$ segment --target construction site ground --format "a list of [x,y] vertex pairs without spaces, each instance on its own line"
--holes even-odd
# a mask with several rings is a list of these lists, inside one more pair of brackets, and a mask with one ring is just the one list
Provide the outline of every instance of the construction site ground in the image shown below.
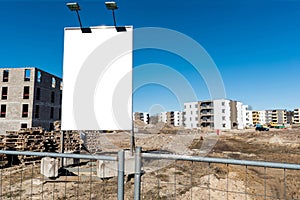
[[[300,199],[300,171],[253,167],[237,166],[233,165],[201,163],[186,161],[148,160],[143,160],[142,191],[141,195],[142,199],[209,199],[265,199]],[[252,129],[215,132],[217,131],[196,131],[176,129],[170,127],[158,129],[151,127],[139,129],[136,133],[136,146],[141,146],[143,151],[147,152],[170,153],[189,155],[251,160],[270,161],[275,162],[300,164],[300,129],[271,129],[270,131],[258,132]],[[62,173],[58,179],[48,179],[41,175],[39,162],[25,166],[20,165],[1,169],[1,191],[2,199],[107,199],[117,199],[117,178],[99,179],[96,175],[96,161],[81,161],[81,165],[67,168],[67,173]],[[125,132],[103,133],[92,141],[87,140],[87,145],[99,147],[93,153],[105,154],[115,152],[121,149],[130,149],[130,141],[131,133]],[[127,176],[125,186],[125,199],[133,199],[133,190],[134,182],[132,176]]]

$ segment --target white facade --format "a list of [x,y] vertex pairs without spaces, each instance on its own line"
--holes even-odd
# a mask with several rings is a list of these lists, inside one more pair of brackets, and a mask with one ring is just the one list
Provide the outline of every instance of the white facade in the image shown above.
[[233,128],[238,129],[244,129],[245,127],[249,127],[253,126],[252,112],[248,110],[249,106],[245,105],[241,102],[224,99],[218,99],[216,100],[211,100],[185,103],[184,106],[185,107],[184,112],[183,124],[185,128],[193,129],[194,128],[206,128],[218,130],[228,130]]
[[183,119],[185,128],[190,129],[199,128],[198,119],[198,102],[187,102],[189,103],[184,103],[184,112]]
[[252,115],[252,111],[247,109],[249,109],[249,106],[248,105],[244,105],[242,106],[243,112],[243,122],[244,128],[248,127],[252,127],[253,125]]
[[149,113],[145,112],[135,112],[134,114],[133,112],[134,118],[134,120],[140,120],[146,124],[149,124],[150,122],[150,117]]
[[141,119],[140,117],[141,121],[142,121],[146,124],[149,124],[150,120],[150,118],[149,113],[143,112],[145,113],[140,113]]
[[182,126],[183,124],[182,116],[182,112],[178,111],[174,111],[174,126]]
[[218,129],[222,130],[231,129],[230,110],[230,100],[222,99],[218,100],[213,100],[214,114],[214,129]]
[[159,116],[158,122],[159,121],[160,122],[167,123],[167,112],[161,112]]
[[244,119],[244,112],[245,112],[242,102],[238,102],[236,103],[237,115],[237,119],[238,127],[236,128],[240,129],[244,129],[246,125],[245,126]]
[[262,124],[262,125],[267,123],[266,120],[266,111],[264,110],[258,111],[259,113],[259,123]]

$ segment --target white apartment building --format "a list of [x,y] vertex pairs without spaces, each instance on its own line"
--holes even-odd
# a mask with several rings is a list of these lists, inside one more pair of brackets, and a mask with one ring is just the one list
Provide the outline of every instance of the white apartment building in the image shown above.
[[170,111],[168,112],[161,112],[159,116],[159,122],[161,122],[165,123],[169,125],[176,126],[182,126],[183,124],[183,119],[182,112],[180,111]]
[[246,110],[245,118],[244,123],[245,127],[252,127],[253,125],[252,111],[250,110]]
[[258,111],[259,113],[259,123],[262,124],[262,125],[267,123],[267,115],[265,110]]
[[230,100],[221,99],[219,100],[213,100],[214,118],[214,129],[218,129],[222,130],[227,129],[231,129],[231,121]]
[[247,105],[242,105],[242,112],[243,118],[242,116],[243,120],[243,123],[244,127],[252,127],[253,125],[252,111],[250,109],[249,111],[249,106]]
[[174,123],[171,125],[178,126],[182,126],[183,124],[182,116],[182,112],[180,111],[175,111],[173,112],[174,116]]
[[235,128],[236,129],[244,129],[247,123],[248,123],[250,127],[250,122],[252,125],[252,118],[253,117],[249,118],[249,113],[244,105],[240,102],[224,99],[220,99],[216,100],[212,100],[195,102],[184,103],[184,119],[183,123],[185,127],[190,129],[193,128],[203,128],[218,129],[223,130]]
[[161,112],[159,116],[158,122],[159,121],[160,122],[167,123],[167,112]]
[[189,103],[184,103],[183,121],[183,124],[185,128],[190,129],[199,128],[199,102],[187,102]]
[[[242,109],[244,109],[242,102],[238,102],[238,100],[235,105],[236,107],[236,113],[237,129],[243,129],[245,128],[244,119],[244,114],[242,113],[246,112]],[[233,103],[232,101],[231,103]]]
[[300,108],[296,108],[295,110],[294,108],[294,116],[293,123],[298,124],[300,124]]
[[140,120],[144,122],[145,124],[149,124],[150,122],[150,118],[149,113],[145,112],[141,113],[139,112],[135,112],[134,115],[134,120]]

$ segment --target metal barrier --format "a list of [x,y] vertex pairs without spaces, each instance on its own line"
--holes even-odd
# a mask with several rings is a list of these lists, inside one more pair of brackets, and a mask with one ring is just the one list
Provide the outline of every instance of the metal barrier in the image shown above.
[[[103,195],[103,199],[106,199],[105,194],[105,187],[103,191],[99,190],[98,184],[104,187],[108,186],[116,189],[117,197],[120,200],[124,199],[124,151],[119,151],[117,156],[93,155],[58,153],[37,152],[17,151],[10,151],[0,150],[0,154],[14,156],[36,156],[41,157],[68,158],[88,160],[88,167],[85,168],[79,165],[75,166],[72,168],[64,168],[63,171],[65,179],[52,180],[39,174],[39,164],[33,163],[27,166],[23,165],[18,165],[6,168],[2,166],[0,173],[0,199],[21,199],[25,198],[46,199],[83,199],[83,196],[89,197],[89,199],[98,199],[96,193],[102,193],[97,195]],[[113,161],[118,162],[118,172],[117,183],[112,180],[111,185],[99,178],[93,176],[95,169],[93,169],[94,163],[90,161],[92,160]],[[76,194],[68,194],[67,189],[73,190],[74,189]],[[45,183],[49,183],[53,185],[52,192],[49,190],[52,190]],[[79,194],[80,190],[79,185],[82,184],[82,195]],[[60,193],[63,186],[66,193]],[[77,190],[73,187],[77,185]],[[77,171],[77,175],[73,173]],[[35,187],[36,184],[40,187]],[[79,176],[80,173],[84,175]],[[30,187],[27,187],[29,183]],[[45,196],[44,193],[48,193]]]
[[[134,200],[145,199],[237,199],[300,199],[300,164],[291,164],[270,162],[243,160],[203,157],[164,154],[142,153],[140,147],[136,148],[135,161],[136,170],[135,177]],[[142,168],[147,167],[142,165],[150,160],[156,160],[158,166],[160,161],[173,160],[174,162],[152,172],[152,176],[147,176],[147,172],[142,176]],[[243,174],[238,178],[231,178],[234,173],[229,170],[240,172],[238,173]]]
[[[189,156],[155,153],[143,153],[141,148],[137,147],[134,156],[135,161],[134,186],[131,181],[124,182],[125,157],[123,149],[115,156],[50,153],[40,152],[6,151],[0,149],[0,155],[31,156],[61,158],[75,158],[87,161],[84,165],[75,165],[71,167],[64,167],[63,176],[55,180],[42,176],[39,172],[39,163],[33,163],[29,165],[17,165],[10,167],[1,167],[0,172],[0,199],[112,199],[161,199],[181,199],[185,200],[198,199],[294,199],[300,199],[300,164],[292,164],[244,160]],[[91,160],[100,160],[113,162],[117,162],[117,178],[105,179],[98,178],[94,175],[95,171],[94,161]]]

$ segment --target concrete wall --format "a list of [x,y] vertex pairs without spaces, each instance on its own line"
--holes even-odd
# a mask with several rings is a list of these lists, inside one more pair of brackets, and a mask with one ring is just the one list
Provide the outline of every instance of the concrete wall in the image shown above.
[[199,106],[199,102],[187,102],[189,103],[184,103],[184,113],[183,115],[184,127],[188,129],[199,128],[199,110],[198,112]]
[[[0,95],[4,86],[8,88],[7,99],[0,98],[0,105],[6,105],[6,113],[5,117],[0,118],[0,134],[4,134],[6,130],[18,130],[21,128],[21,124],[26,124],[28,128],[32,126],[32,113],[33,95],[34,87],[34,73],[30,72],[30,81],[24,81],[25,72],[25,68],[21,69],[17,68],[0,68]],[[28,104],[28,117],[22,117],[22,104]],[[24,86],[29,86],[29,99],[23,99],[23,94]],[[8,70],[8,82],[3,82],[3,78],[4,70]],[[30,70],[32,71],[32,68],[26,68]]]
[[[32,122],[33,126],[41,126],[48,130],[50,130],[53,125],[52,123],[57,120],[60,120],[61,116],[60,117],[62,96],[61,83],[61,79],[53,75],[43,71],[36,69],[35,72],[35,76],[36,76],[35,80],[37,80],[37,77],[38,73],[41,73],[40,82],[36,81],[35,82],[35,92],[33,104],[33,109],[34,113],[36,112],[36,108],[37,104],[40,108],[39,109],[39,116],[37,119],[34,115]],[[37,96],[37,92],[38,88],[40,91],[40,98],[38,101]],[[53,103],[52,101],[52,92],[54,95]],[[53,109],[53,114],[51,117],[51,109]],[[53,84],[53,80],[55,80],[55,84]]]
[[235,101],[230,101],[229,106],[230,104],[230,116],[231,126],[233,129],[237,129],[238,127],[237,111],[237,102]]
[[230,110],[230,100],[221,99],[219,100],[213,100],[214,108],[214,129],[218,129],[222,130],[231,129]]
[[244,112],[243,108],[243,104],[240,102],[236,102],[237,119],[237,124],[238,124],[237,128],[240,129],[244,129],[245,127],[244,121],[243,118],[243,112]]

